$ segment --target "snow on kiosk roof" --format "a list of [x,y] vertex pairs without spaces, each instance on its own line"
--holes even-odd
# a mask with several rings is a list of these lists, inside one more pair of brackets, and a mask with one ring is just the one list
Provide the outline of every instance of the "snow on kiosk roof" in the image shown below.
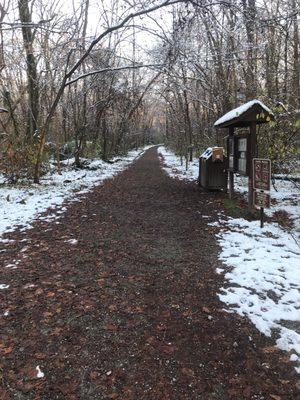
[[260,101],[255,99],[244,104],[230,111],[217,120],[213,125],[218,128],[239,127],[243,127],[250,126],[253,122],[257,124],[261,124],[269,122],[270,120],[274,120],[274,115],[270,109]]

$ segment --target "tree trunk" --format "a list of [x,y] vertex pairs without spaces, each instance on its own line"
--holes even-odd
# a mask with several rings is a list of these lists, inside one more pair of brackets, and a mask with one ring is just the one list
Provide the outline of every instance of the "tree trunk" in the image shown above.
[[249,48],[247,54],[247,63],[245,80],[246,84],[246,96],[247,100],[251,100],[256,97],[257,91],[256,66],[255,53],[254,49],[255,43],[255,32],[256,10],[256,0],[242,0],[243,6],[245,26],[247,35],[247,39]]
[[[4,52],[3,45],[4,47],[3,40],[3,33],[0,24],[0,73],[3,68],[4,68],[5,64],[4,59]],[[7,12],[6,11],[2,5],[0,3],[0,23],[3,22],[5,16]]]
[[18,0],[19,15],[22,26],[22,32],[24,47],[26,54],[26,66],[27,70],[28,90],[29,99],[28,122],[27,132],[28,136],[33,137],[38,128],[39,106],[39,91],[37,69],[37,64],[35,56],[33,50],[33,45],[34,35],[30,26],[32,19],[31,12],[29,8],[29,0]]
[[299,36],[298,17],[297,10],[298,12],[297,4],[297,0],[292,0],[292,10],[295,14],[293,18],[293,27],[294,33],[293,40],[294,38],[293,45],[294,54],[293,59],[293,88],[292,103],[296,109],[300,104],[300,73],[299,50]]

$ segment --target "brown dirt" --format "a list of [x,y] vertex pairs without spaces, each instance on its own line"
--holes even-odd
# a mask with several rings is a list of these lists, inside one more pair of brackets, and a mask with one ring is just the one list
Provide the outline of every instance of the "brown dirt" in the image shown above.
[[[5,245],[1,257],[3,265],[0,283],[10,284],[10,288],[0,291],[0,314],[9,309],[9,316],[0,316],[0,399],[57,400],[131,399],[164,400],[256,399],[293,400],[300,398],[296,388],[297,376],[286,354],[274,347],[274,341],[263,336],[245,319],[224,311],[224,305],[218,300],[217,293],[224,284],[222,276],[215,274],[215,268],[220,265],[217,256],[219,249],[215,239],[215,228],[208,226],[206,222],[215,220],[217,212],[222,209],[223,195],[201,192],[197,185],[168,178],[160,169],[156,149],[151,149],[129,169],[82,197],[80,202],[69,205],[68,210],[59,220],[49,223],[38,220],[28,232],[16,232],[7,236],[16,241]],[[21,259],[17,269],[3,268],[14,259]],[[36,379],[37,365],[46,374],[43,379]],[[79,239],[76,245],[65,242],[72,238]],[[201,218],[209,214],[209,219]]]

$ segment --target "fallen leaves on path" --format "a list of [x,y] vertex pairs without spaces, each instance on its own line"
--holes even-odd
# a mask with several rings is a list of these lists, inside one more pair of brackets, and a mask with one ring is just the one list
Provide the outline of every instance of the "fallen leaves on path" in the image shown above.
[[[32,229],[26,232],[17,232],[7,235],[15,241],[5,244],[5,251],[1,253],[4,266],[18,259],[24,238],[30,240],[18,269],[3,268],[3,281],[10,287],[0,292],[3,313],[9,309],[9,314],[0,318],[0,400],[90,400],[109,399],[132,400],[194,400],[198,399],[235,400],[297,400],[296,377],[290,364],[280,362],[281,352],[275,348],[272,339],[263,337],[243,317],[227,313],[216,295],[223,284],[223,278],[216,274],[218,248],[214,236],[215,229],[208,228],[201,214],[210,215],[212,221],[218,207],[222,207],[222,195],[215,193],[203,195],[195,184],[171,180],[160,169],[155,150],[151,150],[131,168],[70,206],[58,224],[37,221]],[[68,241],[75,238],[79,241],[73,247]]]

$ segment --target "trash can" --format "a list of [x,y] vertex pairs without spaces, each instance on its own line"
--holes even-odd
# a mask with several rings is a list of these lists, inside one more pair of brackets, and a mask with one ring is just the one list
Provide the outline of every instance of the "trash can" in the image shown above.
[[199,158],[199,177],[198,181],[199,185],[208,190],[227,190],[227,160],[224,154],[224,148],[220,147],[208,147]]

